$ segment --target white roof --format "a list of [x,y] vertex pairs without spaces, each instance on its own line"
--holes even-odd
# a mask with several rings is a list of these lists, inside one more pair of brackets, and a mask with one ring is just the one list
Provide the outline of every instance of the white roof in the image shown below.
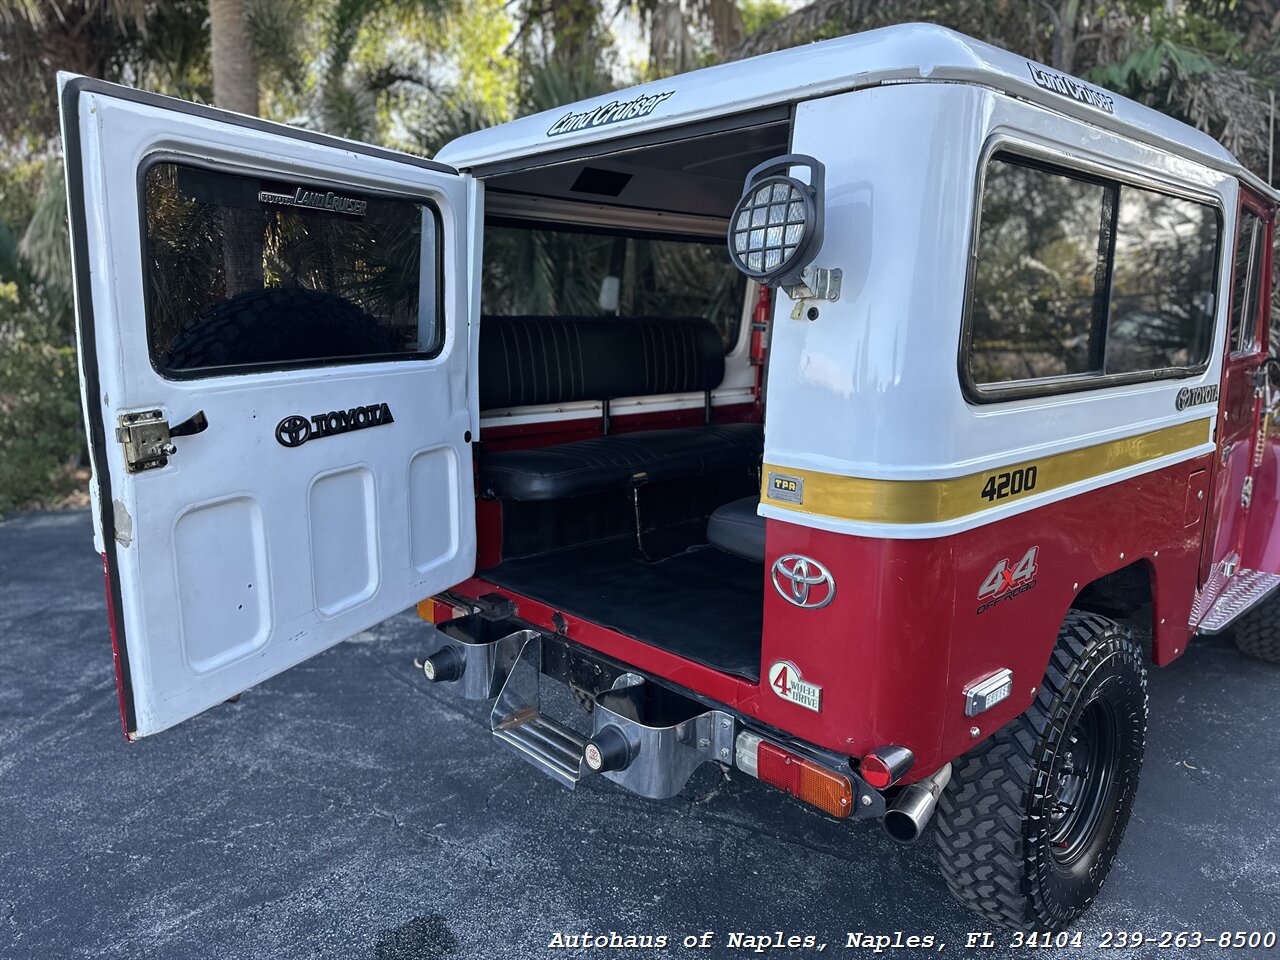
[[461,169],[472,169],[673,127],[893,81],[944,81],[982,84],[1143,141],[1249,180],[1254,186],[1280,198],[1211,137],[1175,119],[1010,52],[933,24],[903,24],[838,38],[708,68],[618,91],[472,133],[450,142],[435,159]]

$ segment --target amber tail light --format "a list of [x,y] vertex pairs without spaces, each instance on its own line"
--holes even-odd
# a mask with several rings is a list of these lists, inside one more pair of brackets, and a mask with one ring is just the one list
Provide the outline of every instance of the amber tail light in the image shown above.
[[835,817],[848,817],[853,811],[854,788],[850,778],[829,769],[809,759],[749,733],[739,735],[736,747],[737,765],[740,769]]

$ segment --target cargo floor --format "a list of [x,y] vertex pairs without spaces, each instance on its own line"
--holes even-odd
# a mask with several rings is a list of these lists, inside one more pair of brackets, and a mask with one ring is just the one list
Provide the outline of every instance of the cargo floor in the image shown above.
[[567,549],[538,557],[510,560],[479,574],[488,581],[714,669],[758,682],[762,631],[763,575],[761,565],[702,545],[654,562],[642,559],[633,539],[629,538]]

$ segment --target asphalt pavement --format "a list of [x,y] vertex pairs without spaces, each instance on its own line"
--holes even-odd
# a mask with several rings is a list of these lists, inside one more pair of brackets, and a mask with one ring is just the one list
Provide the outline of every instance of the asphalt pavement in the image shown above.
[[[85,512],[27,514],[0,522],[0,958],[421,958],[812,956],[817,950],[729,948],[729,934],[812,936],[834,956],[872,956],[871,949],[846,947],[850,933],[933,937],[947,955],[966,955],[967,934],[988,929],[951,898],[935,868],[931,836],[912,848],[897,846],[874,824],[835,823],[745,776],[704,766],[677,799],[655,804],[593,780],[568,793],[492,739],[485,707],[430,689],[411,664],[424,636],[420,620],[406,612],[172,731],[129,745],[121,735],[105,614],[102,572]],[[1217,955],[1216,950],[1105,949],[1106,931],[1278,931],[1280,920],[1280,668],[1247,659],[1223,638],[1197,640],[1181,661],[1151,674],[1151,732],[1136,810],[1116,866],[1093,911],[1076,928],[1082,945],[1055,954],[1078,957]],[[556,935],[667,936],[666,949],[557,948]],[[684,949],[682,939],[710,932],[707,950]],[[879,956],[919,956],[923,950],[889,947]]]

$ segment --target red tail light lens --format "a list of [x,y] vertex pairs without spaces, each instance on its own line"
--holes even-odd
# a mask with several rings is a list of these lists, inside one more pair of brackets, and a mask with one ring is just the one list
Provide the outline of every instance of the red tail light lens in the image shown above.
[[763,739],[757,747],[757,773],[759,779],[783,790],[789,794],[836,817],[846,817],[853,811],[853,787],[850,779],[833,772],[808,759],[789,752]]

